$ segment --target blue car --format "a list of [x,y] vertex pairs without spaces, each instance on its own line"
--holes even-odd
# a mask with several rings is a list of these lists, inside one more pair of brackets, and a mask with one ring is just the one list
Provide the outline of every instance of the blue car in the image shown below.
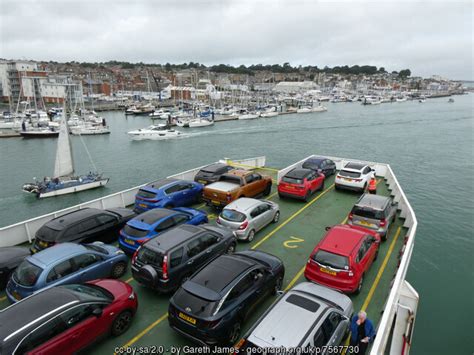
[[135,205],[134,210],[137,214],[155,208],[168,208],[189,206],[195,203],[199,202],[203,188],[202,184],[190,181],[175,179],[165,179],[151,183],[141,188],[135,196]]
[[181,224],[186,224],[197,225],[208,222],[208,218],[206,212],[191,208],[180,207],[172,209],[159,208],[153,209],[143,213],[128,221],[124,228],[120,231],[119,244],[121,249],[128,253],[134,253],[141,244],[171,228]]
[[90,244],[61,243],[46,249],[26,258],[17,268],[7,284],[6,294],[10,302],[14,303],[26,297],[43,288],[67,284],[82,283],[101,278],[119,278],[125,274],[128,264],[128,258],[120,248],[98,242]]

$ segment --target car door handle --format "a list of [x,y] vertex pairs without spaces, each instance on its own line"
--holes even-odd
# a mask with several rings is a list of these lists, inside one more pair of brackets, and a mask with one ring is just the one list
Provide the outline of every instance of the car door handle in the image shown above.
[[208,254],[212,252],[213,249],[209,249],[205,252],[207,253],[208,253]]
[[189,265],[193,264],[194,260],[195,259],[192,259],[188,261],[187,264]]

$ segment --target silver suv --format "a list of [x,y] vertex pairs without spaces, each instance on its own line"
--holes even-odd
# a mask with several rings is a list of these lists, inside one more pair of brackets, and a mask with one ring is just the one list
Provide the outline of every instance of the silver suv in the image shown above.
[[366,194],[362,195],[351,211],[348,218],[348,224],[355,225],[374,230],[381,235],[382,240],[386,240],[388,231],[391,224],[395,221],[398,205],[391,197],[370,194]]
[[[254,354],[269,348],[285,348],[289,349],[298,347],[303,349],[319,348],[318,354],[325,354],[325,346],[338,346],[344,341],[349,331],[350,321],[353,311],[353,304],[348,296],[323,286],[308,282],[302,282],[283,295],[268,309],[247,334],[238,344],[240,354]],[[316,353],[314,350],[307,353]]]
[[266,226],[271,223],[277,223],[279,219],[280,213],[278,204],[267,200],[259,200],[251,198],[240,198],[229,204],[223,209],[216,222],[221,226],[233,230],[239,240],[245,240],[250,242],[255,238],[255,233]]

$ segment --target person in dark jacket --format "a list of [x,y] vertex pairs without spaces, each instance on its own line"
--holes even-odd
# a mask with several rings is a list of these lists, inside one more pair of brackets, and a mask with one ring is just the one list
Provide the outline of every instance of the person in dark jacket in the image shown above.
[[366,312],[361,311],[352,318],[350,327],[351,333],[350,345],[353,347],[358,346],[358,352],[354,351],[351,353],[358,354],[365,354],[367,350],[369,343],[373,342],[376,334],[373,324],[367,317]]

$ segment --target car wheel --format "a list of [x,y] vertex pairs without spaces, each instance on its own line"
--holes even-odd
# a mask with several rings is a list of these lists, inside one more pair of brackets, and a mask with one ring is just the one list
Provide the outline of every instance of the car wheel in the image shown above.
[[310,192],[309,189],[304,198],[305,203],[306,201],[307,203],[310,197]]
[[277,291],[281,291],[283,282],[283,276],[279,276],[276,281],[274,287],[274,289],[272,291],[272,295],[275,295],[279,292]]
[[388,228],[387,231],[384,235],[381,235],[381,239],[382,241],[386,241],[387,240]]
[[247,239],[248,242],[252,242],[255,236],[255,230],[251,229],[249,233]]
[[325,186],[324,179],[319,189],[319,191],[323,191]]
[[121,277],[126,273],[127,267],[127,263],[123,262],[118,262],[113,266],[112,270],[111,275],[112,278],[117,279]]
[[365,183],[361,191],[361,192],[365,192],[367,188],[367,182],[365,182]]
[[340,189],[340,187],[336,184],[335,183],[334,187],[336,191],[339,191]]
[[236,248],[236,243],[234,242],[232,242],[228,247],[226,251],[227,254],[233,254],[235,252]]
[[378,257],[379,251],[379,249],[377,249],[374,257],[373,261],[376,261]]
[[362,288],[363,283],[364,279],[364,274],[363,274],[360,279],[358,286],[355,292],[355,294],[359,294]]
[[278,193],[278,195],[280,199],[284,199],[284,196],[282,194]]
[[332,175],[335,175],[336,171],[336,169],[335,167],[332,171]]
[[278,211],[277,211],[274,216],[273,220],[272,221],[273,223],[277,223],[279,220],[280,216],[280,212]]
[[241,327],[240,321],[236,321],[233,325],[229,334],[229,344],[234,345],[240,337]]
[[127,310],[128,311],[124,311],[117,316],[112,323],[111,332],[113,336],[119,336],[123,334],[130,327],[133,317],[133,316],[132,312]]
[[266,196],[270,195],[271,191],[271,186],[272,188],[271,184],[268,184],[264,191],[264,196]]

